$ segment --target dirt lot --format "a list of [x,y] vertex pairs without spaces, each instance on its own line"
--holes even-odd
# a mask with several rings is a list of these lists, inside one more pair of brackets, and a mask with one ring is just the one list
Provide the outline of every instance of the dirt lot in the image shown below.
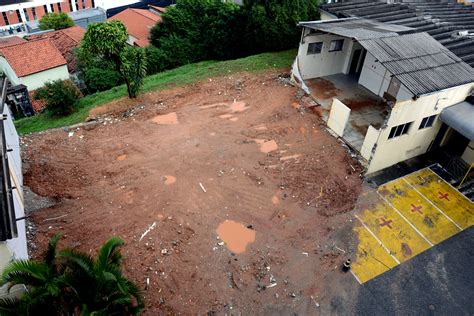
[[[204,314],[209,312],[238,314],[315,313],[332,304],[337,296],[337,284],[353,276],[340,272],[338,267],[354,247],[351,231],[352,222],[349,213],[361,189],[360,168],[335,138],[328,134],[316,115],[301,108],[297,89],[277,79],[278,73],[268,72],[260,75],[243,74],[217,78],[189,86],[144,95],[135,101],[122,100],[95,110],[90,116],[100,115],[102,123],[70,131],[60,130],[27,136],[22,139],[26,185],[39,195],[56,199],[56,206],[34,211],[32,218],[36,233],[33,238],[33,258],[41,253],[49,237],[58,232],[65,234],[61,244],[93,252],[106,240],[116,234],[127,242],[123,249],[125,274],[143,287],[146,298],[146,314]],[[231,225],[225,234],[227,221],[237,222],[240,228]],[[157,224],[140,241],[141,236],[153,223]]]

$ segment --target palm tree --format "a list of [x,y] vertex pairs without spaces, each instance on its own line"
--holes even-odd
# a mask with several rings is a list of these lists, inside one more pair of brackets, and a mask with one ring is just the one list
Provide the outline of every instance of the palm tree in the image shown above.
[[35,315],[39,314],[52,315],[138,315],[144,307],[141,292],[138,287],[122,275],[121,268],[121,254],[118,248],[123,245],[123,241],[116,237],[109,239],[101,248],[96,259],[84,253],[71,249],[67,249],[57,252],[56,247],[61,235],[56,235],[50,241],[43,261],[21,260],[12,262],[4,271],[1,278],[1,284],[8,283],[12,286],[16,284],[25,284],[28,292],[19,300],[0,300],[0,315]]

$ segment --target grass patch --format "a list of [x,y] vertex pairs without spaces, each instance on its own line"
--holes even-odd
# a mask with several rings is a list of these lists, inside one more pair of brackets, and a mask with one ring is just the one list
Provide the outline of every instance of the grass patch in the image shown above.
[[[171,85],[181,86],[209,78],[244,71],[257,72],[269,69],[277,69],[289,67],[295,58],[296,50],[290,50],[276,53],[267,53],[251,56],[245,58],[227,61],[206,61],[187,65],[171,70],[152,75],[145,78],[142,92],[161,90]],[[14,122],[19,134],[26,134],[66,126],[82,122],[88,117],[89,111],[93,108],[107,103],[119,98],[127,96],[126,87],[122,85],[106,91],[87,96],[79,100],[76,113],[63,117],[52,117],[44,113],[39,114],[32,117],[20,119]]]

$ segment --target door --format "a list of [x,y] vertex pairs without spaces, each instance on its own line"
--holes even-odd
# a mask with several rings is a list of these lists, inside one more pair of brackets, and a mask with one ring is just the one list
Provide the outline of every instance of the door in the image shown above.
[[356,49],[353,54],[353,55],[350,68],[349,70],[349,74],[357,74],[358,67],[361,54],[362,50],[360,49]]

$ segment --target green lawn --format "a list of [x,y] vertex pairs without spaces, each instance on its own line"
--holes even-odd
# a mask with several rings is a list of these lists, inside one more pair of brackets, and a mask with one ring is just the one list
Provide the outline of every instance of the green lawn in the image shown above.
[[[274,53],[266,53],[235,60],[225,61],[208,61],[191,64],[150,76],[145,79],[143,87],[143,92],[154,90],[160,90],[164,89],[170,85],[175,85],[180,86],[202,80],[207,78],[245,71],[256,72],[268,69],[276,69],[289,67],[297,54],[295,50]],[[15,122],[18,133],[24,134],[71,125],[84,121],[87,117],[90,110],[91,109],[127,95],[125,86],[120,86],[109,90],[84,97],[79,102],[77,111],[70,115],[59,118],[50,116],[46,114],[39,114],[33,117],[20,119]]]

